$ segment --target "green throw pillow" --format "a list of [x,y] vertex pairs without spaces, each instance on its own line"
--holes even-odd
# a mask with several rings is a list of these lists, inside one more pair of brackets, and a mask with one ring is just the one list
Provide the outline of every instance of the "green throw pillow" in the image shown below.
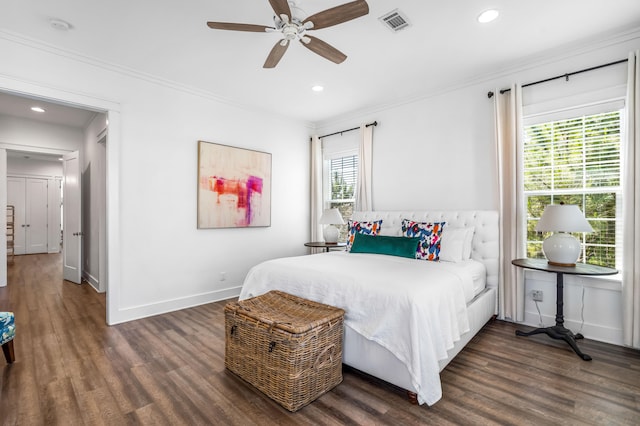
[[410,258],[415,258],[417,248],[420,238],[384,236],[373,236],[357,233],[356,232],[350,253],[367,253],[382,254]]

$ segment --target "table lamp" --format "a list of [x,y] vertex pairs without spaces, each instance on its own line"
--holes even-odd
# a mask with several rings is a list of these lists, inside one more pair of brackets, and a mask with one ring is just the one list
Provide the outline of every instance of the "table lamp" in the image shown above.
[[538,232],[552,232],[554,233],[543,241],[543,252],[549,264],[560,266],[574,266],[580,255],[580,241],[569,233],[582,232],[593,232],[592,228],[577,205],[560,204],[546,206],[540,219],[535,229]]
[[345,223],[338,209],[333,207],[332,209],[325,209],[319,221],[320,224],[327,225],[323,231],[323,236],[326,243],[332,244],[337,243],[339,234],[339,230],[333,225],[341,225]]

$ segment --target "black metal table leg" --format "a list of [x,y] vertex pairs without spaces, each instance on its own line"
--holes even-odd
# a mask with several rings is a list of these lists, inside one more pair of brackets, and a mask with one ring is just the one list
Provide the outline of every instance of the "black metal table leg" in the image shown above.
[[569,344],[576,354],[586,361],[592,360],[591,356],[583,353],[576,344],[576,339],[584,338],[581,334],[575,335],[568,329],[562,326],[555,326],[535,329],[529,332],[524,332],[517,329],[515,334],[518,336],[529,336],[537,334],[545,334],[554,339],[563,340]]
[[543,333],[554,339],[563,340],[573,349],[576,354],[586,361],[592,360],[592,357],[582,352],[577,346],[576,339],[584,339],[583,335],[579,333],[575,334],[568,329],[564,327],[563,308],[563,274],[557,271],[556,320],[556,325],[551,327],[538,328],[529,332],[525,332],[518,330],[515,331],[516,336],[529,336]]

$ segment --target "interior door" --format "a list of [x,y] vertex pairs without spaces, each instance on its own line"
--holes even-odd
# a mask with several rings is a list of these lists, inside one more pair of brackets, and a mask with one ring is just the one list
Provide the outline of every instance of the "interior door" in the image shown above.
[[25,223],[26,229],[25,242],[26,254],[45,253],[48,251],[48,235],[47,231],[48,217],[48,182],[44,179],[40,179],[26,178],[26,184]]
[[63,156],[63,265],[63,279],[79,284],[81,283],[81,266],[82,244],[81,240],[82,234],[81,229],[81,174],[79,156],[79,151],[74,152]]

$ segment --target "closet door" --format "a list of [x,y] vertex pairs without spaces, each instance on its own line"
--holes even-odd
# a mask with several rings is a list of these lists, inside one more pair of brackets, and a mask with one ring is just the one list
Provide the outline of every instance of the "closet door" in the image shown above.
[[47,230],[48,216],[47,218],[48,189],[47,180],[43,179],[36,179],[26,178],[26,199],[25,208],[26,232],[26,238],[25,245],[27,254],[43,253],[47,253],[48,249],[48,237]]
[[15,255],[22,255],[26,253],[25,244],[26,235],[25,220],[26,182],[24,178],[7,177],[7,204],[15,206],[15,222],[14,227],[15,231],[14,242],[14,251]]
[[7,204],[15,206],[15,231],[14,254],[19,255],[41,253],[46,253],[48,249],[48,184],[47,179],[14,177],[7,177]]

